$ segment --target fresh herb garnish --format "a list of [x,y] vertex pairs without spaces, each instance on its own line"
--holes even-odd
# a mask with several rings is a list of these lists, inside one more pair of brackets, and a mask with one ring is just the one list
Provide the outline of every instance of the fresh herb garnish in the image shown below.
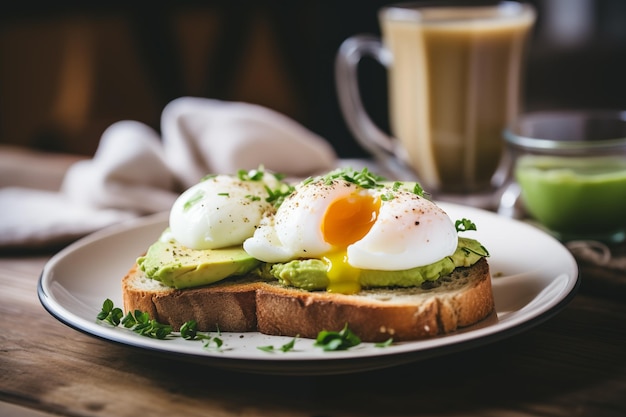
[[[103,303],[101,311],[97,315],[97,319],[116,327],[120,325],[140,335],[157,339],[168,339],[172,337],[179,337],[191,341],[197,340],[202,341],[204,348],[212,348],[213,343],[219,350],[223,345],[223,340],[219,337],[221,333],[217,327],[217,336],[212,336],[209,332],[197,332],[197,322],[193,320],[185,322],[181,327],[179,332],[173,332],[170,325],[160,323],[150,318],[148,313],[137,310],[128,313],[124,317],[122,309],[115,307],[111,299],[106,299]],[[348,328],[347,323],[340,332],[323,330],[319,332],[313,346],[320,347],[325,351],[347,350],[361,343],[361,339]],[[272,345],[256,347],[260,350],[267,352],[271,352],[279,350],[283,352],[289,352],[294,350],[295,343],[299,336],[295,336],[291,341],[276,348]],[[388,347],[394,342],[391,338],[384,342],[376,343],[375,347]]]
[[268,345],[264,346],[258,346],[257,349],[267,352],[271,352],[275,351],[275,349],[273,345]]
[[337,179],[341,179],[359,186],[363,188],[381,188],[385,185],[381,183],[387,179],[371,172],[366,167],[359,171],[352,168],[345,168],[337,169],[319,178],[321,178],[327,185]]
[[[393,191],[398,191],[402,189],[412,192],[414,194],[424,198],[430,199],[432,197],[427,193],[425,192],[420,183],[416,182],[412,182],[406,183],[398,181],[395,181],[391,187]],[[409,186],[411,183],[413,186],[411,189]]]
[[198,333],[197,328],[197,323],[194,319],[186,322],[181,326],[180,330],[180,334],[184,339],[189,340],[204,340],[212,338],[210,335],[203,333]]
[[[423,197],[427,197],[425,190],[422,187],[417,181],[414,186],[413,193],[415,194]],[[430,195],[431,194],[427,195],[430,196]]]
[[[392,191],[397,193],[406,183],[399,181],[395,181],[389,186],[389,183],[385,177],[372,173],[368,168],[364,168],[359,171],[349,167],[337,169],[323,176],[317,177],[309,177],[301,183],[304,185],[318,181],[322,181],[328,185],[334,181],[339,179],[356,185],[362,188],[371,189],[378,189],[388,187],[391,191],[383,195],[382,198],[385,202],[394,198]],[[419,183],[415,182],[412,189],[406,189],[421,197],[426,197],[426,193]]]
[[313,346],[321,347],[325,351],[329,351],[346,350],[358,345],[361,343],[360,338],[349,329],[347,323],[341,331],[330,331],[324,330],[319,333]]
[[394,198],[394,194],[390,192],[383,194],[380,197],[382,201],[389,201],[393,199]]
[[193,195],[185,202],[183,206],[183,210],[185,211],[189,210],[192,206],[203,198],[204,194],[203,190],[199,190]]
[[284,184],[275,189],[272,189],[267,186],[265,186],[268,196],[266,199],[267,202],[272,204],[277,208],[282,204],[285,198],[292,194],[295,189],[296,188],[290,185]]
[[245,181],[260,181],[263,179],[264,175],[264,171],[262,167],[258,167],[260,168],[258,169],[247,171],[242,169],[237,171],[237,175],[240,180]]
[[97,316],[97,320],[105,321],[114,326],[118,326],[120,323],[123,316],[123,312],[120,308],[114,307],[114,303],[110,299],[106,299],[103,304],[101,311]]
[[464,218],[463,219],[457,220],[455,222],[455,227],[457,232],[467,231],[472,230],[477,230],[475,223],[474,224],[471,220]]
[[267,352],[273,352],[277,350],[279,350],[283,352],[288,352],[293,350],[295,345],[296,339],[299,337],[297,336],[292,339],[292,340],[285,344],[277,348],[276,348],[272,345],[262,346],[256,347],[260,350]]
[[129,312],[126,316],[123,316],[123,311],[119,308],[115,307],[113,302],[107,298],[103,303],[101,311],[97,314],[97,319],[108,323],[116,327],[121,325],[141,335],[153,338],[162,339],[166,338],[172,331],[171,326],[158,323],[150,318],[149,314],[138,310],[133,313]]
[[206,350],[207,349],[211,348],[211,342],[215,343],[216,344],[216,348],[219,349],[222,347],[223,343],[222,339],[218,337],[212,337],[214,338],[207,339],[203,341],[203,346]]
[[172,333],[172,328],[170,325],[162,324],[150,318],[149,313],[136,310],[133,312],[128,312],[121,322],[124,327],[129,329],[138,334],[152,338],[160,339],[164,339]]
[[[237,173],[237,177],[242,181],[253,181],[257,182],[262,181],[265,175],[272,175],[277,180],[278,184],[274,190],[267,185],[264,185],[268,195],[265,199],[266,202],[271,203],[274,207],[279,207],[287,196],[291,194],[296,189],[292,185],[282,182],[286,175],[274,173],[270,174],[265,171],[263,166],[258,166],[260,168],[248,171],[244,170],[239,170]],[[246,197],[251,199],[253,201],[259,201],[261,197],[250,195]]]
[[377,347],[382,348],[387,347],[393,344],[393,338],[390,338],[385,341],[376,343],[375,344],[374,346]]
[[[123,312],[120,308],[114,307],[114,303],[110,299],[106,299],[103,303],[101,312],[97,315],[97,319],[108,323],[116,327],[121,324],[124,327],[140,335],[152,338],[161,339],[165,339],[169,336],[178,336],[172,330],[171,326],[166,324],[162,324],[150,318],[149,313],[136,310],[133,313],[129,312],[122,318]],[[221,348],[223,344],[223,340],[219,337],[210,335],[210,333],[202,332],[197,332],[197,323],[194,319],[184,323],[181,327],[178,335],[186,340],[202,340],[204,348],[212,348],[212,344],[216,345],[217,349]],[[217,328],[218,336],[222,333]]]

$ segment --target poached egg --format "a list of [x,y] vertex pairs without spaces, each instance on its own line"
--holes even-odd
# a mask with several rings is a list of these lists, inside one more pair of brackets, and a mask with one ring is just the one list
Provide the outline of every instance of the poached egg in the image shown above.
[[345,292],[358,292],[358,276],[361,269],[382,270],[405,270],[434,263],[454,253],[458,243],[458,235],[454,223],[441,208],[421,195],[401,186],[400,183],[383,185],[374,182],[360,183],[352,178],[332,174],[300,183],[276,211],[264,214],[252,237],[246,239],[243,243],[244,251],[263,262],[275,263],[304,258],[320,259],[327,263],[330,286],[328,291]]
[[164,238],[172,237],[180,243],[189,248],[198,250],[223,248],[241,244],[247,238],[251,237],[264,215],[275,210],[275,199],[290,191],[291,187],[280,180],[278,176],[259,170],[245,172],[240,171],[238,175],[222,175],[208,176],[182,193],[174,203],[171,209],[169,218],[170,234]]

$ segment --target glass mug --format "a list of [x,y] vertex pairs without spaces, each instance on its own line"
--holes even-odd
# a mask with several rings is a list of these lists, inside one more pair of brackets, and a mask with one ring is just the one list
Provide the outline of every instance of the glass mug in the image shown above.
[[[519,113],[523,64],[528,35],[535,21],[535,12],[531,5],[504,0],[488,6],[459,6],[410,3],[387,6],[380,9],[378,16],[383,38],[365,35],[356,35],[343,41],[336,58],[336,78],[338,98],[344,118],[355,139],[398,179],[419,181],[425,190],[438,199],[444,194],[463,195],[491,192],[503,183],[504,176],[498,175],[503,153],[502,131]],[[376,126],[365,110],[360,97],[357,75],[358,63],[364,57],[371,57],[387,68],[388,77],[389,115],[393,138]]]

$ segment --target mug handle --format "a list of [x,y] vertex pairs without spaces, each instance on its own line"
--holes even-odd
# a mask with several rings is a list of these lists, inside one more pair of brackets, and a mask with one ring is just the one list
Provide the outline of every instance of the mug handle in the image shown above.
[[335,75],[339,104],[347,124],[351,131],[362,146],[376,156],[382,152],[389,154],[394,152],[393,139],[376,126],[367,113],[363,105],[358,84],[358,65],[363,57],[371,57],[388,69],[392,58],[389,51],[383,48],[380,38],[367,35],[358,35],[346,39],[341,45],[336,58],[335,69]]
[[348,126],[358,143],[368,151],[386,168],[401,179],[416,180],[414,176],[401,160],[404,152],[399,146],[397,140],[384,132],[371,120],[363,105],[358,84],[358,65],[363,57],[371,57],[386,68],[390,67],[393,58],[391,52],[384,47],[380,38],[369,35],[358,35],[347,38],[341,45],[336,56],[335,67],[335,78],[338,97],[341,111]]

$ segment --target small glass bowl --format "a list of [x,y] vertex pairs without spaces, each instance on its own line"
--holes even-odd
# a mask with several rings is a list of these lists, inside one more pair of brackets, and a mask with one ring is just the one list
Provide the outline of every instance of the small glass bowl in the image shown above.
[[561,241],[584,240],[595,240],[607,243],[618,243],[626,240],[626,112],[616,111],[552,111],[531,113],[522,116],[503,133],[511,161],[511,185],[501,198],[499,212],[512,205],[510,190],[518,190],[517,201],[528,215]]

